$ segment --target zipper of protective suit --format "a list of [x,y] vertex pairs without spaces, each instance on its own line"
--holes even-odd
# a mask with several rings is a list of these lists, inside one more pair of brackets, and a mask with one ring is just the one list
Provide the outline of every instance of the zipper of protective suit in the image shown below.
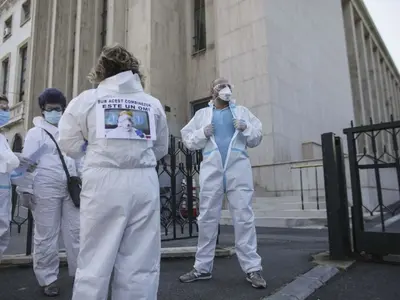
[[[225,162],[222,162],[223,166],[223,178],[225,184],[225,174],[227,166],[228,161],[231,153],[232,144],[238,134],[238,130],[236,129],[234,134],[231,140],[228,148],[228,152],[226,157]],[[233,118],[236,119],[236,113],[231,104],[229,104],[229,107],[232,113]],[[215,145],[216,149],[218,149],[218,153],[219,151],[219,150],[218,146],[215,141],[215,140],[214,136],[212,139]],[[211,123],[212,121],[213,109],[211,106]],[[220,155],[221,156],[221,160],[222,160],[222,156]]]

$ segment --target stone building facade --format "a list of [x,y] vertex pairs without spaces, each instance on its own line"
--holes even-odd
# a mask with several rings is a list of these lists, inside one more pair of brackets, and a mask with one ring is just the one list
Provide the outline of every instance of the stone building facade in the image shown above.
[[256,183],[273,194],[290,193],[299,190],[297,179],[289,174],[291,166],[299,162],[321,160],[320,133],[331,131],[339,134],[352,120],[361,125],[369,115],[387,120],[390,113],[400,118],[399,74],[364,5],[361,0],[326,1],[314,0],[302,1],[280,0],[57,0],[48,1],[32,0],[32,26],[30,47],[29,84],[23,117],[25,129],[31,128],[32,118],[40,113],[36,100],[40,92],[48,86],[59,88],[71,99],[91,86],[86,77],[104,45],[119,43],[125,46],[141,60],[146,79],[146,90],[161,100],[165,108],[172,135],[179,135],[180,128],[190,119],[194,111],[208,104],[211,80],[220,76],[229,78],[235,86],[234,92],[238,103],[246,106],[263,122],[264,138],[262,145],[250,152]]
[[7,1],[0,1],[0,33],[3,33],[0,37],[0,55],[1,69],[0,78],[1,86],[0,93],[8,97],[11,110],[11,118],[8,124],[4,126],[0,130],[5,132],[9,142],[15,151],[20,151],[22,147],[22,142],[25,129],[24,121],[26,104],[28,103],[29,65],[30,38],[31,34],[31,0],[9,0]]

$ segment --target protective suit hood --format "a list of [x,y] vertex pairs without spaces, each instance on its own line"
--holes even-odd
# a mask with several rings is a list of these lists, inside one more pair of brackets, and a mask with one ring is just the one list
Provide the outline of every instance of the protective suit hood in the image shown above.
[[143,89],[140,78],[138,74],[133,74],[132,71],[126,71],[118,74],[114,76],[108,78],[102,81],[97,88],[99,97],[105,96],[109,94],[128,94],[140,92],[143,92]]
[[35,126],[36,127],[44,129],[51,133],[53,136],[57,134],[58,132],[58,128],[55,126],[47,122],[43,117],[39,116],[33,119],[33,123]]

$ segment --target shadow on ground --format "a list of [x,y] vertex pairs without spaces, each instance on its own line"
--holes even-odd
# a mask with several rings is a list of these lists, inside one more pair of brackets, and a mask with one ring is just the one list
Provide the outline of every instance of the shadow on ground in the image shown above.
[[[159,300],[172,300],[176,299],[193,300],[224,300],[229,299],[236,300],[259,299],[272,293],[283,285],[291,281],[297,276],[308,271],[312,266],[309,255],[327,250],[326,230],[307,230],[260,228],[258,232],[259,252],[263,259],[264,274],[269,285],[268,290],[255,290],[245,280],[245,276],[239,266],[236,256],[216,259],[214,266],[213,280],[187,284],[183,284],[178,281],[178,277],[192,268],[193,259],[162,260],[159,293]],[[38,288],[31,268],[2,268],[0,272],[0,300],[43,300],[48,298],[42,296]],[[72,281],[67,275],[67,268],[61,268],[60,275],[60,283],[62,290],[62,295],[56,299],[71,300]],[[220,241],[222,245],[233,245],[233,230],[229,227],[222,227]],[[162,244],[165,246],[176,246],[180,243],[195,244],[196,239],[183,242],[174,241]]]

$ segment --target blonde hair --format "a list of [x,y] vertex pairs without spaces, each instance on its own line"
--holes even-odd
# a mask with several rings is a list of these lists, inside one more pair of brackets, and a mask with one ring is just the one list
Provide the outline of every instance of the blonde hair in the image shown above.
[[91,83],[97,84],[108,78],[129,70],[138,75],[140,78],[142,86],[144,87],[145,80],[145,76],[140,72],[140,63],[138,59],[131,53],[121,45],[117,44],[113,46],[106,46],[103,48],[101,53],[96,64],[89,74],[88,78]]
[[130,111],[121,111],[119,114],[119,116],[128,115],[130,117],[134,116],[132,115],[134,114]]

